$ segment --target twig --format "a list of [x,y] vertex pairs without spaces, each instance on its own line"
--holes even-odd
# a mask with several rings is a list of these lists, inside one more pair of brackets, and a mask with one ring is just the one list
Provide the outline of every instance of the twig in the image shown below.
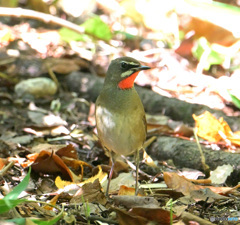
[[201,160],[202,164],[205,174],[209,175],[210,172],[210,168],[209,167],[206,163],[205,157],[203,151],[199,142],[199,140],[197,134],[197,128],[195,128],[194,131],[194,136],[196,140],[197,145],[201,156]]
[[14,164],[14,163],[12,160],[11,162],[7,164],[4,168],[0,170],[0,176],[4,176],[4,175]]
[[52,69],[51,69],[49,65],[47,65],[48,72],[51,78],[59,89],[60,85],[56,76]]
[[[125,157],[126,156],[121,155],[122,158],[125,159],[130,168],[131,168],[136,171],[136,166]],[[140,168],[138,172],[143,175],[149,178],[151,178],[153,177],[144,172],[143,172]]]
[[19,8],[14,8],[0,7],[0,16],[4,16],[19,17],[35,19],[42,21],[45,23],[53,23],[61,26],[66,27],[79,33],[84,33],[85,29],[75,24],[60,18],[53,16],[49,14],[39,12],[32,10],[25,9]]

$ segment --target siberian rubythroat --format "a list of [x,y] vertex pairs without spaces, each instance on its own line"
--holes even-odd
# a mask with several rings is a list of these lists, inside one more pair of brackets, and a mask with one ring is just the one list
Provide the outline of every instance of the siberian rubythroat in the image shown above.
[[96,109],[95,113],[96,119],[96,125],[99,139],[103,147],[109,151],[112,163],[111,172],[110,170],[106,194],[108,197],[110,184],[114,166],[113,153],[126,156],[135,153],[136,155],[136,176],[135,195],[138,191],[138,179],[139,157],[139,150],[141,149],[146,138],[146,121],[144,108],[139,96],[134,87],[134,81],[140,71],[150,69],[148,66],[143,66],[135,59],[128,57],[121,57],[112,61],[108,69],[103,88],[98,97],[96,103]]

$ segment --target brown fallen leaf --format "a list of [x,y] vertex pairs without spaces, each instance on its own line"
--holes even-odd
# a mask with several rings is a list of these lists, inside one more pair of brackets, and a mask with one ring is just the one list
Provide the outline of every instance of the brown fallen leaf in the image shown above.
[[51,174],[61,173],[64,178],[68,180],[73,180],[72,174],[71,173],[69,169],[60,157],[53,152],[49,152],[44,150],[42,151],[41,151],[36,159],[32,165],[31,165],[33,170],[38,173],[42,173]]
[[189,181],[184,177],[180,176],[176,173],[164,172],[163,174],[165,183],[166,183],[168,187],[174,189],[176,191],[183,193],[185,195],[190,195],[190,192],[194,190],[199,190],[199,186],[194,184]]
[[117,218],[119,225],[147,225],[149,221],[147,219],[140,216],[134,215],[124,210],[117,208],[112,209],[117,213]]
[[76,150],[72,144],[70,144],[68,145],[63,147],[56,151],[56,154],[60,157],[66,157],[74,159],[78,159],[78,155]]
[[235,190],[236,188],[237,187],[232,188],[226,187],[220,187],[206,186],[196,185],[191,182],[184,177],[180,176],[176,173],[165,172],[163,173],[164,177],[164,180],[168,187],[174,189],[174,190],[182,193],[182,194],[190,196],[192,192],[193,191],[197,191],[197,190],[209,188],[212,191],[218,194],[223,194],[223,195]]
[[[157,222],[157,224],[165,225],[169,225],[170,223],[170,211],[165,210],[160,208],[152,208],[140,207],[138,208],[134,208],[129,211],[132,213],[132,214],[140,216],[145,218],[151,221]],[[173,214],[172,217],[173,220],[177,218],[177,216]]]
[[98,203],[104,205],[105,205],[107,201],[106,197],[102,191],[102,188],[98,178],[92,183],[87,183],[82,186],[76,193],[71,200],[70,203],[74,203],[91,202]]
[[63,156],[62,158],[64,162],[66,165],[71,167],[77,170],[80,166],[81,168],[81,177],[83,177],[84,167],[85,166],[86,166],[92,169],[92,166],[89,164],[83,161],[76,159],[70,158]]
[[[74,182],[79,182],[79,180],[83,178],[78,176],[77,176],[67,167],[70,166],[73,168],[77,169],[81,166],[81,172],[83,176],[83,166],[87,166],[91,168],[93,167],[91,165],[80,160],[78,160],[78,155],[76,150],[73,145],[70,144],[66,146],[60,145],[49,145],[43,144],[45,145],[40,145],[34,148],[36,152],[40,151],[40,153],[36,153],[27,155],[28,161],[21,163],[24,168],[28,166],[32,165],[34,171],[40,173],[52,174],[61,173],[64,179],[66,180],[70,180]],[[47,150],[42,150],[42,149],[46,149]]]
[[[117,216],[119,224],[124,224],[122,225],[129,224],[133,225],[146,224],[154,224],[169,225],[170,223],[170,212],[166,210],[159,208],[153,208],[137,207],[139,208],[134,208],[128,211],[128,212],[118,208],[117,208],[112,209],[117,213]],[[173,215],[173,219],[175,219],[178,217],[175,215]]]
[[124,186],[126,185],[121,185],[119,191],[118,190],[118,195],[129,195],[134,196],[135,194],[135,188]]

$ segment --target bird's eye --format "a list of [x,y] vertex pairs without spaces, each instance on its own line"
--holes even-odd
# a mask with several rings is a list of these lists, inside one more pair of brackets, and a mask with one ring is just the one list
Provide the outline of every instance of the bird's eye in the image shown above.
[[121,68],[123,69],[127,69],[128,68],[128,64],[125,62],[121,62]]

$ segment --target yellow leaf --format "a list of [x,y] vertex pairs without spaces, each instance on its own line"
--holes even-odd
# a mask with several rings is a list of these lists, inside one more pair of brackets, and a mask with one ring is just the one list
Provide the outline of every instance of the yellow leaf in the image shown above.
[[74,184],[74,183],[70,181],[66,181],[62,180],[60,176],[57,176],[55,180],[55,185],[56,185],[58,189],[62,189],[67,186],[73,184]]
[[102,170],[101,166],[98,166],[99,169],[98,174],[97,174],[94,176],[88,179],[83,182],[80,183],[81,186],[87,183],[92,183],[97,179],[99,179],[99,182],[102,184],[107,178],[108,174],[102,171]]
[[231,142],[232,143],[236,145],[239,145],[240,147],[240,131],[237,131],[235,132],[230,136],[227,137]]
[[[55,196],[50,200],[52,201],[47,202],[50,204],[55,206],[60,195],[59,194]],[[43,208],[47,210],[52,210],[53,208],[53,207],[49,205],[45,205]]]
[[220,118],[218,121],[210,112],[206,111],[204,113],[198,116],[197,117],[194,113],[193,116],[193,117],[196,123],[195,127],[197,128],[197,135],[202,138],[211,142],[217,142],[221,140],[222,140],[222,136],[219,134],[223,133],[224,135],[226,130],[231,130],[228,127],[227,123]]
[[228,143],[228,142],[240,146],[240,131],[237,131],[233,133],[231,129],[228,124],[222,117],[218,120],[209,112],[207,111],[202,114],[198,116],[197,116],[193,114],[193,117],[196,123],[197,133],[198,136],[202,137],[202,138],[211,142],[217,142],[221,140],[223,140]]
[[[67,186],[74,184],[75,184],[81,187],[82,186],[87,183],[92,183],[97,179],[99,179],[99,181],[101,184],[106,180],[108,175],[106,174],[108,173],[103,172],[101,166],[98,166],[99,169],[98,174],[97,174],[94,176],[88,179],[83,182],[75,182],[65,181],[60,178],[60,176],[56,177],[55,181],[55,185],[60,189],[62,189]],[[76,180],[78,179],[73,179]]]

